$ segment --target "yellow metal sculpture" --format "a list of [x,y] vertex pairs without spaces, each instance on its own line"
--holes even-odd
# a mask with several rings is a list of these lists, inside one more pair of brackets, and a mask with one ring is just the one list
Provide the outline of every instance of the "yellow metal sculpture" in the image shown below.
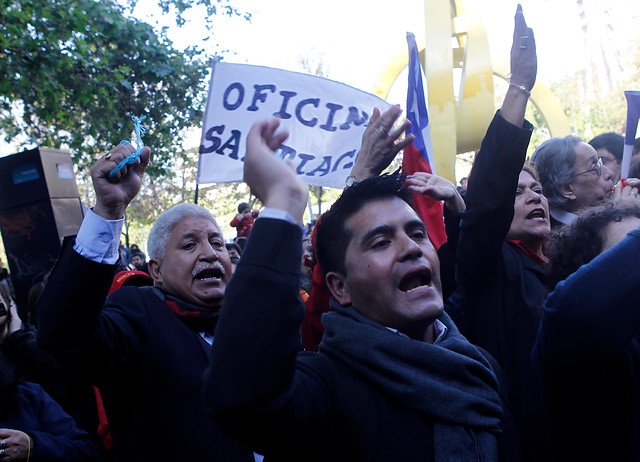
[[[455,183],[455,154],[478,150],[483,137],[495,111],[493,76],[507,80],[508,67],[504,65],[495,70],[492,66],[485,27],[480,19],[466,17],[461,0],[425,0],[425,47],[420,54],[425,70],[428,92],[428,108],[432,141],[438,174]],[[570,133],[569,123],[563,111],[549,90],[538,81],[531,94],[531,100],[542,116],[552,136],[563,136]],[[397,57],[388,65],[373,92],[385,100],[389,91],[400,73],[408,64],[407,54]],[[454,68],[460,75],[460,89],[456,98],[454,91]]]

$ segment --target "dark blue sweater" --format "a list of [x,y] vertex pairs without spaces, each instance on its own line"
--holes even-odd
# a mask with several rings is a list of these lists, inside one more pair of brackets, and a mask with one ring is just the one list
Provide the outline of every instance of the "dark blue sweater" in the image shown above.
[[617,245],[603,253],[558,285],[545,301],[543,316],[533,354],[545,381],[545,391],[550,403],[553,419],[552,426],[554,460],[598,460],[639,461],[640,457],[640,312],[638,305],[640,293],[640,272],[637,267],[640,256],[640,230],[635,230]]
[[17,386],[15,401],[7,408],[3,402],[3,411],[0,415],[0,428],[19,430],[28,434],[32,439],[32,447],[30,460],[39,461],[87,461],[98,460],[98,447],[94,440],[85,432],[79,429],[72,418],[37,384],[26,382]]

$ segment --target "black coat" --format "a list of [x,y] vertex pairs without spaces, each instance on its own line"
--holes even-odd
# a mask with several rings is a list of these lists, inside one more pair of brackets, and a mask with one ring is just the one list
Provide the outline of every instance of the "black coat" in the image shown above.
[[544,442],[547,435],[547,418],[542,401],[541,388],[534,372],[531,355],[540,320],[543,301],[547,293],[543,269],[517,246],[505,240],[514,215],[514,204],[519,175],[523,166],[532,128],[527,121],[523,129],[508,122],[498,112],[490,125],[475,159],[465,196],[466,210],[462,215],[457,255],[457,289],[449,300],[447,311],[470,342],[488,351],[501,366],[510,385],[510,401],[519,430],[526,460],[544,460],[547,446]]
[[[336,355],[323,352],[300,352],[299,326],[306,312],[298,294],[301,248],[301,229],[282,220],[258,219],[255,224],[239,265],[228,287],[211,354],[210,366],[204,376],[204,396],[207,409],[224,430],[249,442],[270,460],[295,461],[434,461],[434,418],[399,401],[365,379],[348,366]],[[518,458],[504,457],[512,462]]]
[[39,344],[48,349],[64,364],[87,375],[100,389],[113,437],[115,452],[122,461],[162,460],[217,461],[252,461],[252,453],[246,446],[221,434],[214,422],[204,414],[201,397],[201,376],[207,365],[208,345],[198,333],[188,328],[150,288],[125,287],[116,291],[105,301],[116,267],[87,260],[74,251],[70,242],[66,242],[39,302]]

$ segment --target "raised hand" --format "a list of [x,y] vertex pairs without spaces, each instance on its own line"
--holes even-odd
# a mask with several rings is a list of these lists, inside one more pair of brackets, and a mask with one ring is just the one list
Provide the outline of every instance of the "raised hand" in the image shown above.
[[537,57],[535,40],[532,29],[527,27],[521,5],[518,5],[516,10],[513,40],[511,51],[511,72],[508,89],[500,112],[503,118],[509,122],[519,127],[523,126],[526,108],[530,92],[535,84],[537,72]]
[[537,74],[537,62],[536,45],[533,30],[527,26],[521,5],[518,4],[515,16],[515,22],[513,39],[511,51],[511,81],[517,84],[524,86],[527,90],[531,91],[535,83]]
[[308,186],[300,180],[292,164],[280,160],[274,152],[288,136],[287,131],[275,132],[281,123],[279,119],[274,118],[267,121],[257,123],[253,125],[247,136],[247,151],[244,163],[244,180],[250,188],[252,193],[266,206],[289,212],[299,224],[302,224],[304,211],[307,203]]
[[458,213],[464,211],[466,207],[463,199],[453,184],[445,178],[425,172],[417,172],[407,177],[405,182],[409,189],[417,193],[426,195],[434,199],[444,201],[446,206],[452,211]]
[[414,136],[410,135],[402,140],[398,140],[410,125],[410,121],[406,120],[398,129],[391,131],[395,122],[403,112],[398,104],[381,114],[379,109],[375,108],[363,135],[361,148],[351,173],[358,181],[377,176],[391,163],[399,151],[403,149],[414,140]]
[[110,172],[124,159],[136,151],[132,144],[119,144],[112,148],[109,153],[99,158],[90,170],[97,199],[94,212],[106,219],[113,220],[122,218],[128,205],[138,192],[141,186],[144,173],[149,163],[150,157],[150,151],[149,147],[144,147],[140,155],[133,164],[125,166],[113,176],[109,177]]

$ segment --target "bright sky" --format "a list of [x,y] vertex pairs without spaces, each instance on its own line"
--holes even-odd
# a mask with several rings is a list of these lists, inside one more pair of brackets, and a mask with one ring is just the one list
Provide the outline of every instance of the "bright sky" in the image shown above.
[[[170,26],[169,35],[177,48],[204,43],[207,50],[228,50],[224,58],[227,62],[251,64],[307,73],[300,63],[303,58],[308,60],[313,72],[321,61],[324,76],[371,93],[384,70],[396,56],[407,53],[406,31],[414,32],[419,48],[425,44],[425,0],[323,0],[317,3],[306,0],[232,0],[233,5],[252,14],[251,22],[238,18],[219,17],[215,19],[215,30],[206,43],[201,41],[209,34],[201,26],[201,10],[192,14],[189,26],[178,29],[170,16],[147,18],[147,22]],[[584,36],[580,28],[577,0],[461,0],[467,15],[481,19],[487,31],[494,68],[501,62],[508,66],[516,7],[521,2],[527,23],[535,32],[538,56],[538,81],[547,86],[588,65]],[[391,103],[406,104],[406,71],[399,76],[387,99]],[[141,0],[135,16],[141,19],[155,8],[156,0]],[[618,8],[639,11],[637,0],[609,0]],[[466,175],[470,165],[466,165],[455,173],[460,177]],[[200,133],[195,133],[188,143],[198,144]],[[583,0],[603,4],[607,0]],[[458,88],[460,82],[454,82],[454,89]]]
[[[230,51],[224,59],[229,62],[245,63],[301,71],[300,58],[307,58],[311,63],[322,61],[325,74],[330,78],[367,91],[372,91],[383,70],[395,56],[407,52],[405,33],[411,30],[416,36],[419,46],[424,45],[424,0],[324,0],[318,3],[305,0],[234,0],[233,5],[252,13],[251,23],[238,19],[219,18],[210,42]],[[536,35],[539,60],[539,79],[547,84],[582,65],[585,61],[580,30],[578,25],[575,0],[521,0],[526,18]],[[517,0],[467,0],[464,4],[467,14],[480,17],[487,27],[493,62],[508,59]],[[197,19],[187,28],[171,31],[170,36],[178,48],[199,42],[206,34],[202,29],[198,33]],[[142,17],[139,11],[154,0],[142,0],[136,15]],[[167,17],[161,23],[171,23]]]

